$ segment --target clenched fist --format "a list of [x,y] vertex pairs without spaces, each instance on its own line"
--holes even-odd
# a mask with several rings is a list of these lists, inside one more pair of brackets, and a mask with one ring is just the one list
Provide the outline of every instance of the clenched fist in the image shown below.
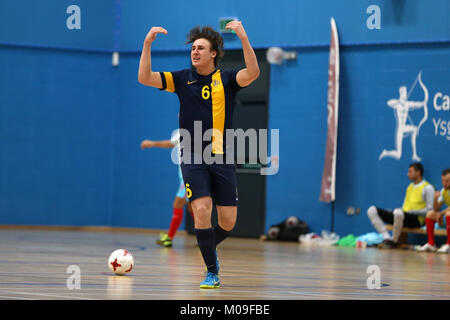
[[244,29],[241,21],[231,21],[226,25],[225,29],[229,29],[234,31],[240,39],[247,37],[246,33]]
[[152,27],[146,37],[144,42],[150,44],[156,39],[157,34],[162,33],[162,34],[166,34],[168,33],[167,30],[161,27]]

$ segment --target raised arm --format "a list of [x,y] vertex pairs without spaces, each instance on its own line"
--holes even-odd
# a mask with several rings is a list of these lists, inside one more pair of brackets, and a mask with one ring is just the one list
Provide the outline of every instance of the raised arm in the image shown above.
[[159,72],[153,72],[151,65],[151,43],[155,40],[158,33],[167,34],[167,30],[161,27],[152,27],[146,37],[144,41],[143,49],[141,55],[139,67],[138,80],[141,84],[158,88],[162,88],[162,83],[161,76]]
[[236,76],[236,80],[239,86],[244,87],[249,85],[259,77],[260,73],[258,62],[254,51],[250,44],[246,33],[241,22],[242,21],[231,21],[226,25],[226,29],[230,29],[236,32],[237,35],[241,40],[246,68],[239,71]]
[[174,144],[169,140],[154,141],[150,140],[143,140],[141,144],[141,148],[143,149],[155,147],[162,148],[173,148],[174,146]]

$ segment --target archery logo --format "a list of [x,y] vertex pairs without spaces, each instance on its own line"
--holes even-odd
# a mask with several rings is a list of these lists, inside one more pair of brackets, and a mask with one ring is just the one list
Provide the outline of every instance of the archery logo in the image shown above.
[[[428,90],[423,83],[421,77],[421,71],[417,76],[414,83],[408,92],[406,86],[401,86],[399,89],[399,99],[391,99],[387,101],[387,105],[393,109],[396,120],[395,145],[396,150],[388,150],[384,149],[380,155],[379,160],[383,159],[385,157],[391,157],[398,160],[402,157],[402,148],[403,140],[409,136],[411,136],[411,143],[413,155],[412,156],[413,161],[421,161],[421,158],[418,156],[416,148],[416,140],[422,126],[426,121],[428,117],[428,109],[427,105],[429,96],[428,95]],[[424,93],[424,97],[423,101],[409,101],[409,98],[417,83],[418,81]],[[418,124],[419,125],[415,125],[410,116],[409,112],[415,110],[422,109],[423,107],[424,115]]]

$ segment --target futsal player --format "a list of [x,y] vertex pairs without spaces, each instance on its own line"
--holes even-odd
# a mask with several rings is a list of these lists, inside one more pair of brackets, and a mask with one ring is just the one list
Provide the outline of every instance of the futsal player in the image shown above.
[[[427,213],[425,221],[428,238],[428,242],[422,246],[415,247],[417,251],[436,251],[439,253],[450,253],[450,168],[443,170],[441,179],[443,187],[440,191],[436,191],[434,196],[434,200],[433,209]],[[435,222],[438,222],[441,227],[444,223],[444,216],[445,220],[447,235],[447,243],[441,246],[441,247],[438,251],[435,244],[434,233]],[[448,207],[441,211],[440,211],[444,204]]]
[[[372,205],[368,210],[367,213],[370,220],[377,232],[383,235],[384,240],[379,246],[379,248],[391,249],[397,246],[399,237],[403,226],[410,228],[418,228],[425,225],[425,214],[433,208],[434,187],[423,178],[424,169],[421,163],[416,162],[410,165],[408,169],[408,178],[412,181],[407,188],[402,208],[397,208],[392,211],[381,209]],[[393,224],[393,236],[390,235],[386,228],[385,223],[389,224]]]
[[[231,30],[240,38],[246,67],[240,70],[226,71],[219,69],[218,64],[224,53],[222,36],[210,27],[196,27],[189,31],[187,43],[191,44],[190,58],[193,69],[188,69],[172,72],[153,72],[151,62],[151,46],[158,33],[167,34],[167,30],[161,27],[152,27],[144,42],[139,68],[139,83],[176,93],[180,102],[179,128],[190,133],[193,139],[181,139],[182,156],[181,169],[186,188],[194,213],[194,229],[199,247],[206,265],[207,273],[205,280],[200,283],[200,288],[218,288],[220,284],[216,246],[224,240],[235,226],[237,215],[237,187],[234,164],[220,163],[208,164],[203,157],[203,151],[214,156],[220,155],[225,159],[226,149],[225,129],[232,129],[232,116],[237,92],[257,79],[260,73],[257,59],[241,21],[230,21],[225,28]],[[215,129],[211,137],[200,146],[201,163],[192,162],[198,154],[195,144],[194,121],[200,121],[202,134],[209,129]],[[212,227],[211,216],[213,200],[216,206],[218,215],[218,225]]]
[[[176,233],[183,219],[184,206],[186,205],[186,192],[183,180],[180,166],[178,166],[179,183],[179,187],[174,200],[173,205],[173,212],[171,221],[169,229],[167,233],[161,233],[159,238],[155,243],[164,247],[172,247],[172,243]],[[174,148],[178,149],[179,143],[179,135],[178,130],[172,135],[170,140],[155,141],[149,140],[144,140],[141,144],[141,148],[144,149],[156,147],[161,148]],[[192,214],[192,209],[188,201],[188,211]],[[179,150],[175,150],[175,152],[179,153]]]

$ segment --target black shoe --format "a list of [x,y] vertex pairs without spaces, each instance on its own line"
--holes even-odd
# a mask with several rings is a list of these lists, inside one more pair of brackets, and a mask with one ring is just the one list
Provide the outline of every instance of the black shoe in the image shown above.
[[382,243],[378,245],[378,248],[381,249],[392,249],[396,247],[397,247],[397,243],[389,239],[385,239]]

